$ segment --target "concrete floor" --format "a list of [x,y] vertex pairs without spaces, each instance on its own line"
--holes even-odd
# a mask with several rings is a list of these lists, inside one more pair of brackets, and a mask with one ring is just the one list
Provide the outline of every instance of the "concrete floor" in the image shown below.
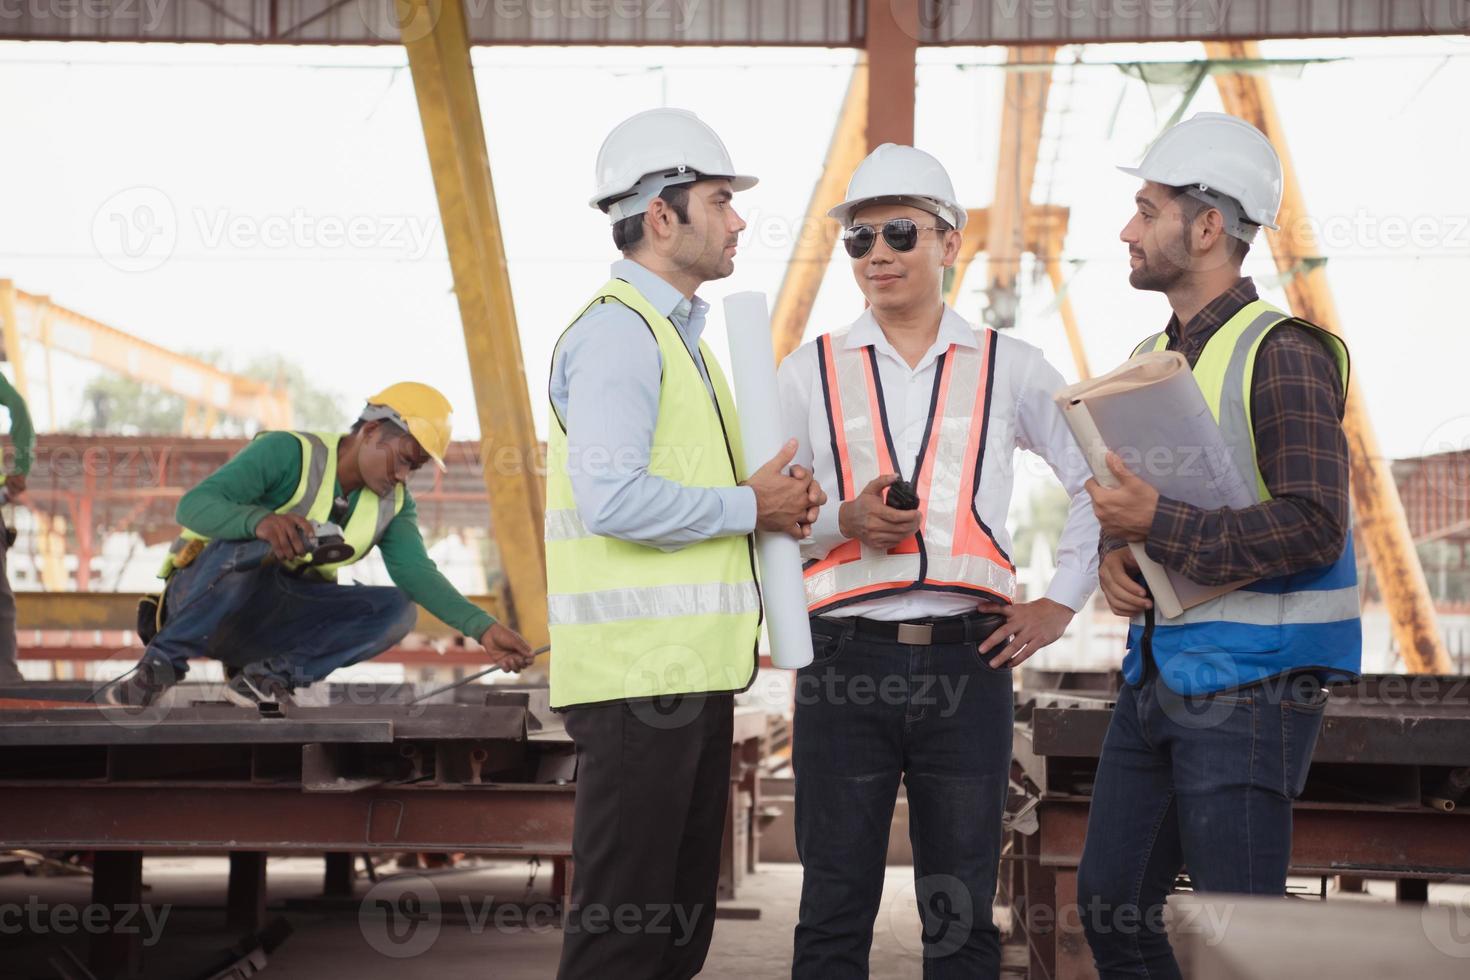
[[[264,975],[277,980],[321,980],[345,976],[358,980],[470,980],[542,980],[554,976],[562,936],[548,901],[550,867],[542,864],[528,892],[529,868],[525,863],[498,863],[469,870],[399,872],[385,864],[379,876],[400,875],[376,889],[360,877],[354,901],[321,905],[321,859],[282,857],[269,861],[270,917],[285,915],[295,931],[271,958]],[[144,975],[150,980],[186,980],[239,938],[224,928],[223,902],[228,864],[224,858],[156,857],[144,861],[145,900],[154,918],[137,918],[145,944]],[[79,877],[0,877],[0,979],[58,978],[48,961],[67,946],[86,960],[87,937],[74,921],[90,900],[90,879]],[[727,904],[735,913],[759,911],[759,918],[719,918],[704,977],[713,980],[762,980],[790,975],[791,935],[800,891],[800,867],[773,863],[746,879],[738,901]],[[871,954],[874,980],[920,978],[919,927],[910,867],[893,867],[889,873]],[[378,898],[398,907],[409,891],[428,903],[437,899],[441,911],[437,934],[428,920],[400,946],[390,942],[386,918],[373,912]]]
[[[321,902],[322,859],[280,857],[269,861],[270,917],[285,916],[295,931],[271,958],[263,976],[278,980],[406,980],[543,980],[554,976],[562,936],[549,897],[550,865],[534,871],[526,862],[479,863],[446,871],[404,872],[384,864],[377,887],[360,877],[353,899]],[[224,858],[155,857],[144,861],[145,901],[152,915],[135,919],[145,944],[143,976],[150,980],[192,980],[240,937],[225,928],[223,906],[228,864]],[[86,961],[88,936],[79,925],[90,900],[90,878],[0,875],[0,980],[55,980],[63,974],[47,963],[67,947]],[[720,917],[703,977],[712,980],[772,980],[789,975],[792,932],[802,877],[798,864],[768,864],[746,879],[738,901],[721,906],[736,914],[759,912],[758,918]],[[890,867],[870,960],[873,980],[921,978],[919,927],[910,867]],[[412,931],[400,928],[396,944],[382,908],[389,906],[414,914],[436,904],[440,912]],[[1450,903],[1470,915],[1470,883],[1433,885],[1430,902]],[[1391,903],[1393,883],[1372,881],[1365,895],[1332,895],[1334,902]],[[1292,879],[1292,891],[1309,896],[1319,886],[1316,879]],[[1470,958],[1470,929],[1462,955]]]

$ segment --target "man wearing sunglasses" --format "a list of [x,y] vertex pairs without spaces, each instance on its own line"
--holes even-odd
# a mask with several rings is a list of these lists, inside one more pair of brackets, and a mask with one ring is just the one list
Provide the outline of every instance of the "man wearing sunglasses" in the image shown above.
[[612,130],[597,156],[597,190],[590,203],[608,216],[621,260],[575,316],[553,353],[550,389],[552,419],[548,442],[546,536],[552,657],[550,699],[576,744],[577,768],[573,842],[574,875],[558,977],[679,980],[699,974],[710,942],[729,789],[734,694],[754,681],[761,600],[755,576],[752,532],[757,528],[802,538],[825,497],[803,467],[786,474],[796,442],[752,472],[746,470],[734,404],[719,365],[700,338],[709,307],[695,292],[705,283],[732,275],[738,235],[745,227],[732,198],[757,182],[737,172],[719,136],[692,112],[657,108],[630,117]]
[[[1096,586],[1096,523],[1084,484],[1089,473],[1051,396],[1065,381],[1034,346],[966,322],[942,301],[942,275],[956,260],[966,215],[940,162],[914,147],[884,144],[861,163],[833,217],[841,221],[853,275],[869,307],[857,320],[798,349],[779,368],[783,421],[801,439],[796,461],[839,492],[841,506],[823,509],[803,545],[815,660],[796,677],[794,752],[797,846],[805,870],[792,977],[834,980],[867,976],[873,923],[881,898],[889,829],[900,778],[906,786],[917,895],[922,917],[926,978],[999,976],[1000,942],[991,917],[1011,756],[1013,668],[1059,637]],[[1072,498],[1052,581],[1044,597],[1017,603],[1006,523],[1017,446],[1044,458]]]

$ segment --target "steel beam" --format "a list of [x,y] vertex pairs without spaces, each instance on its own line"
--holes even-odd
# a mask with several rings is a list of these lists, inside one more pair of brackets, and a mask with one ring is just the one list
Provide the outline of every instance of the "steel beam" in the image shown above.
[[509,585],[513,622],[534,647],[546,644],[548,635],[543,536],[544,500],[538,452],[507,263],[470,54],[462,0],[405,0],[395,5],[412,74],[459,305],[481,430],[482,463],[501,560]]
[[921,0],[865,0],[867,17],[865,47],[869,70],[869,83],[865,132],[868,152],[885,143],[912,144],[914,140],[916,66]]
[[[1313,755],[1313,764],[1470,767],[1470,719],[1464,706],[1470,685],[1466,678],[1444,678],[1457,683],[1446,693],[1447,700],[1436,704],[1426,692],[1408,689],[1387,696],[1376,706],[1364,706],[1336,696],[1328,704]],[[1099,698],[1097,707],[1036,706],[1031,714],[1028,732],[1023,742],[1039,757],[1098,759],[1113,710]],[[1208,705],[1194,709],[1207,714]]]
[[[924,44],[968,46],[1046,42],[1064,44],[1183,41],[1205,38],[1326,38],[1467,33],[1463,0],[1334,0],[1208,0],[1204,2],[1020,2],[1016,0],[970,0],[962,3],[927,0],[916,31]],[[473,4],[469,30],[473,43],[488,45],[582,46],[611,45],[856,47],[863,45],[864,7],[849,0],[712,0],[687,4],[583,5],[506,0]],[[149,8],[150,16],[141,16],[135,3],[98,4],[81,17],[67,4],[19,3],[0,22],[0,38],[47,40],[201,42],[224,44],[394,44],[394,0],[360,0],[305,4],[297,0],[177,0]]]
[[[478,646],[449,644],[441,651],[434,645],[392,647],[372,659],[374,663],[395,663],[413,667],[444,668],[460,666],[487,666],[487,653]],[[79,663],[101,661],[129,661],[143,654],[144,648],[140,645],[121,647],[113,646],[57,644],[25,644],[18,648],[18,658],[22,660]],[[425,635],[448,638],[451,634],[450,628],[441,624]],[[420,612],[420,624],[429,618],[428,614]]]
[[226,928],[236,933],[255,933],[264,926],[266,919],[267,891],[267,854],[255,851],[235,851],[230,853],[226,909]]
[[[143,903],[142,852],[122,850],[99,853],[95,856],[92,895],[93,906],[107,909],[109,920],[133,919]],[[127,980],[142,975],[142,950],[141,931],[137,929],[110,928],[115,924],[110,920],[107,928],[93,933],[90,945],[89,965],[96,980]]]
[[[142,593],[87,593],[17,592],[17,621],[21,630],[61,630],[84,631],[107,630],[134,630],[137,620],[137,604],[142,597]],[[413,632],[432,639],[459,637],[459,633],[420,607]],[[497,616],[502,612],[502,604],[498,596],[469,596],[469,601]],[[64,659],[72,658],[71,651],[58,647],[55,656]]]
[[[1067,293],[1060,258],[1069,218],[1069,208],[1055,205],[1028,205],[1020,248],[1033,254],[1045,266],[1055,292],[1057,308],[1062,320],[1079,379],[1091,378],[1089,364],[1072,303]],[[968,209],[968,221],[961,234],[961,247],[946,292],[946,303],[956,308],[967,271],[990,237],[991,209]]]
[[[1470,849],[1464,847],[1470,820],[1462,816],[1426,811],[1383,809],[1326,804],[1296,804],[1293,808],[1291,870],[1300,874],[1362,874],[1375,877],[1440,877],[1470,874]],[[1039,861],[1046,866],[1076,868],[1081,860],[1090,803],[1087,799],[1054,800],[1044,800],[1039,807],[1041,844]]]
[[842,201],[851,175],[868,151],[866,137],[868,94],[868,67],[861,57],[855,66],[826,155],[822,172],[812,193],[772,315],[773,344],[778,363],[799,346],[833,252],[840,230],[838,223],[827,216],[827,212]]
[[[329,743],[391,743],[394,738],[394,723],[388,720],[350,721],[275,719],[252,715],[250,709],[222,708],[219,713],[234,713],[234,719],[208,719],[189,709],[158,706],[147,709],[102,708],[31,711],[16,710],[0,713],[0,746],[221,745]],[[175,712],[186,717],[172,718]]]
[[187,786],[8,786],[0,813],[0,845],[38,849],[231,851],[236,850],[303,853],[330,851],[462,851],[570,855],[574,791],[572,786],[508,785],[444,788],[377,788],[348,793],[307,793],[293,787],[194,784]]
[[[1406,667],[1413,673],[1450,673],[1451,667],[1433,604],[1392,473],[1390,462],[1383,456],[1362,390],[1355,375],[1351,380],[1344,423],[1351,454],[1351,484],[1356,521],[1389,609],[1393,632]],[[1285,287],[1293,313],[1341,336],[1342,329],[1323,265],[1310,263],[1321,254],[1268,80],[1258,73],[1219,73],[1214,76],[1226,111],[1254,123],[1270,140],[1282,160],[1284,175],[1282,204],[1277,219],[1280,231],[1265,231],[1276,266],[1286,278]],[[1213,60],[1259,59],[1259,46],[1255,41],[1206,42],[1206,55]]]

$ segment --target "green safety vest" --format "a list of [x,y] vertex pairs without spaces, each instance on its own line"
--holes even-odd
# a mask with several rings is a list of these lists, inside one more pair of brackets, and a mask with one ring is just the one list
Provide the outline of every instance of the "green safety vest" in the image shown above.
[[[343,435],[336,433],[291,432],[301,445],[302,457],[301,475],[292,496],[274,511],[278,514],[294,514],[318,523],[330,520],[334,497],[338,444]],[[401,483],[394,487],[392,508],[383,507],[383,498],[365,489],[360,492],[347,524],[343,529],[345,542],[353,547],[354,555],[346,561],[320,566],[309,566],[309,572],[329,581],[336,581],[337,570],[363,559],[381,539],[392,519],[403,509],[405,489]],[[166,581],[176,570],[175,557],[191,541],[209,541],[207,537],[185,529],[172,546],[158,575]],[[298,560],[285,564],[289,568],[296,568],[305,563]],[[262,431],[255,438],[268,434]]]
[[[690,693],[743,691],[754,681],[761,608],[751,535],[713,538],[671,552],[589,532],[579,517],[573,493],[565,422],[554,408],[548,443],[546,537],[549,624],[552,644],[550,702],[553,708]],[[643,318],[658,345],[663,360],[659,406],[647,472],[692,487],[734,487],[746,475],[734,402],[721,370],[703,342],[699,347],[716,397],[713,402],[697,365],[675,326],[626,281],[615,279],[604,285],[576,319],[597,304],[618,302]]]

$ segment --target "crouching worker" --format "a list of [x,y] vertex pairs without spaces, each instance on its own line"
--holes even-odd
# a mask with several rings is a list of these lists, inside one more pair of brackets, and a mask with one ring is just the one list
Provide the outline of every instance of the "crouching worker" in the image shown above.
[[[136,668],[103,691],[102,701],[146,707],[184,677],[189,658],[210,657],[226,664],[226,698],[246,706],[267,702],[291,704],[293,690],[321,680],[338,668],[370,659],[398,643],[416,623],[416,603],[486,648],[489,658],[505,670],[518,671],[534,660],[525,640],[466,599],[443,576],[425,550],[407,480],[429,459],[442,469],[450,438],[451,406],[439,390],[408,381],[393,385],[371,400],[348,434],[266,431],[181,499],[176,515],[186,531],[173,546],[160,574],[165,580],[161,620]],[[378,547],[395,586],[338,585],[338,570],[365,557]]]

